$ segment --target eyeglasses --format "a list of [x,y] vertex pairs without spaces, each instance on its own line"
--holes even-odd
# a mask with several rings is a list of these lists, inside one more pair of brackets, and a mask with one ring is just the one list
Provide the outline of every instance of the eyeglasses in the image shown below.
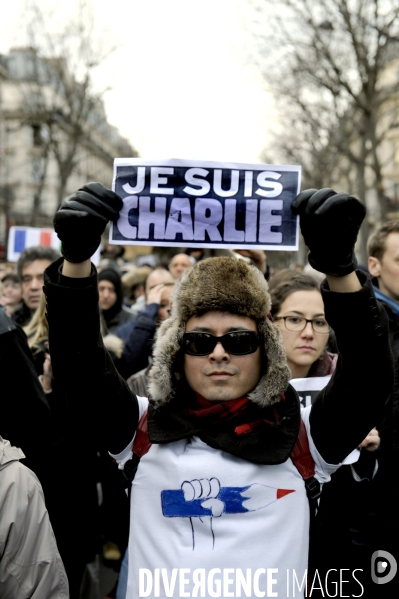
[[330,327],[326,320],[319,318],[311,319],[307,319],[303,317],[295,316],[287,316],[283,317],[274,317],[274,320],[284,320],[285,328],[290,331],[299,332],[303,331],[306,327],[310,321],[312,328],[315,333],[326,334],[330,332]]
[[256,332],[243,330],[229,332],[222,336],[215,336],[209,333],[201,332],[188,332],[183,334],[183,349],[186,354],[196,356],[203,356],[211,354],[219,341],[227,353],[234,355],[244,355],[254,353],[257,349],[259,345],[259,338]]

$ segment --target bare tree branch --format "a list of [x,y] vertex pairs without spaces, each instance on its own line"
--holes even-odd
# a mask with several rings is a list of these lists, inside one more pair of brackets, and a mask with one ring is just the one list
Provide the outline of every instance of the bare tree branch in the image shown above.
[[390,201],[384,193],[383,168],[386,162],[388,138],[393,128],[398,125],[398,104],[391,99],[399,95],[399,79],[386,75],[399,54],[399,8],[396,0],[279,0],[254,0],[258,21],[267,16],[267,35],[259,36],[259,62],[263,73],[267,74],[268,87],[274,95],[283,126],[272,134],[273,151],[277,148],[281,156],[303,165],[303,181],[317,180],[322,186],[339,184],[347,179],[355,183],[354,191],[364,198],[371,189],[379,201],[382,220],[390,205]]

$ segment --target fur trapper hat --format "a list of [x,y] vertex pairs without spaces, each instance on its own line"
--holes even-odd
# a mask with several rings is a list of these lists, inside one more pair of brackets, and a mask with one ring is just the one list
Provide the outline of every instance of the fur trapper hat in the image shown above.
[[183,365],[182,341],[186,323],[191,316],[200,316],[209,311],[217,310],[250,317],[256,321],[261,340],[262,358],[264,372],[256,388],[248,395],[250,400],[263,407],[273,405],[281,400],[281,394],[287,389],[290,374],[279,332],[268,318],[271,302],[267,283],[262,274],[256,267],[248,265],[244,260],[228,257],[216,257],[201,261],[186,271],[176,284],[173,295],[171,316],[163,322],[158,331],[153,353],[153,365],[151,369],[149,389],[154,402],[159,406],[169,402],[179,390],[184,388],[185,381]]

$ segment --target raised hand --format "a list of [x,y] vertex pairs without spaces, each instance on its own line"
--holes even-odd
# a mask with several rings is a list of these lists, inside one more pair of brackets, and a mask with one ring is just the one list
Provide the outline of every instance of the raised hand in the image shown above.
[[319,190],[311,189],[302,192],[297,196],[292,205],[292,211],[300,216],[300,226],[305,242],[309,249],[308,261],[311,266],[324,274],[342,277],[354,271],[357,265],[354,248],[360,227],[366,213],[363,203],[357,198],[347,193],[337,193],[329,188]]
[[117,220],[123,203],[120,197],[99,183],[88,183],[73,194],[63,200],[54,217],[54,228],[62,244],[62,254],[67,261],[74,263],[80,263],[90,258],[95,253],[101,242],[101,237],[108,222]]

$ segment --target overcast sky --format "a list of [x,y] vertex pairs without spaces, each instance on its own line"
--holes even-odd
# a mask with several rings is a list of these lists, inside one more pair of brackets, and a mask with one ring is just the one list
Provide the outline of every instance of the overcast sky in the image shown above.
[[[250,58],[253,48],[249,25],[250,17],[249,0],[94,0],[97,28],[107,27],[119,48],[97,74],[113,89],[104,96],[108,118],[145,158],[191,158],[243,162],[259,162],[262,149],[266,142],[268,113],[270,115],[270,104],[257,68],[252,64]],[[26,0],[0,0],[0,52],[5,53],[12,46],[23,42],[23,16]],[[61,21],[74,10],[75,0],[57,3],[57,14]],[[35,0],[44,8],[55,3],[48,0]]]

